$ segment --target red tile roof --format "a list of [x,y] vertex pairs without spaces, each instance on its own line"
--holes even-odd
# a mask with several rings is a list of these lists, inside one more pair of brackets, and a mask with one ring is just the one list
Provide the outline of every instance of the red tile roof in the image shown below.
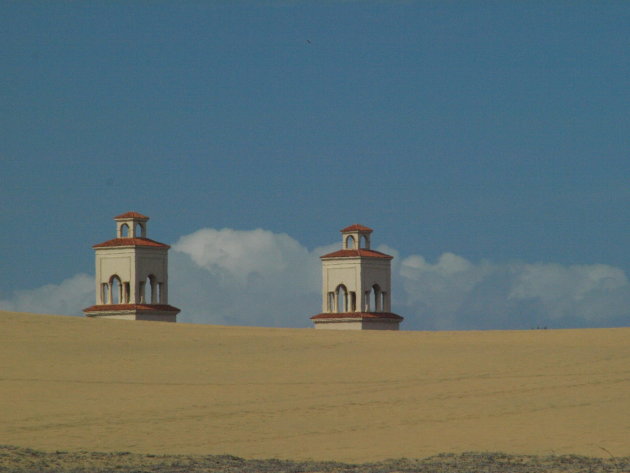
[[123,219],[128,219],[132,218],[137,219],[142,219],[147,220],[150,218],[137,212],[130,211],[114,217],[114,220]]
[[92,312],[133,310],[150,311],[180,312],[180,309],[167,304],[106,304],[102,305],[96,305],[83,309],[84,312]]
[[343,249],[330,253],[326,254],[320,257],[321,259],[328,258],[348,258],[359,257],[376,258],[393,259],[393,257],[389,255],[373,250],[369,249]]
[[141,246],[148,247],[155,247],[170,248],[170,246],[147,238],[116,238],[92,246],[92,248],[113,247]]
[[347,227],[339,231],[342,233],[350,232],[355,231],[370,232],[374,231],[370,228],[359,224],[354,224],[352,225]]
[[312,320],[339,319],[389,319],[398,320],[402,321],[404,318],[396,314],[388,312],[350,312],[346,313],[321,313],[309,318]]

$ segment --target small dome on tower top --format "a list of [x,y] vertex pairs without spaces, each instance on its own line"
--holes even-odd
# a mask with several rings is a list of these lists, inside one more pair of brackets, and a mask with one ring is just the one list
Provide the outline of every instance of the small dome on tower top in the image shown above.
[[352,225],[347,227],[339,231],[343,233],[350,232],[354,232],[358,231],[361,232],[366,232],[371,233],[373,230],[371,228],[358,224],[354,224]]
[[138,212],[130,211],[114,217],[114,220],[125,219],[136,219],[147,220],[150,218],[146,216],[139,213]]

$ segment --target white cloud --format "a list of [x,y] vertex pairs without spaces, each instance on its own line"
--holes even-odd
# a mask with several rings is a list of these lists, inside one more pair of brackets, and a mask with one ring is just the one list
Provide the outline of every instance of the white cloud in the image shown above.
[[78,274],[58,284],[48,284],[35,289],[15,291],[9,299],[0,300],[0,310],[40,313],[75,315],[82,315],[82,309],[94,304],[95,296],[94,278],[85,274]]
[[419,255],[410,256],[401,261],[400,280],[403,286],[402,308],[414,316],[411,323],[415,328],[448,329],[492,328],[503,329],[531,328],[536,326],[561,327],[572,327],[626,325],[630,322],[630,283],[622,270],[608,265],[577,265],[509,263],[500,264],[483,261],[476,264],[451,253],[445,253],[432,265]]
[[182,237],[173,246],[170,258],[170,302],[183,308],[180,320],[187,322],[300,327],[309,326],[308,317],[319,312],[321,283],[319,249],[311,252],[290,236],[259,229],[248,231],[240,231],[229,229],[216,230],[206,228]]
[[400,262],[399,279],[402,283],[401,291],[403,299],[401,303],[408,314],[415,315],[415,325],[425,328],[446,329],[459,328],[456,318],[459,313],[466,310],[466,303],[475,288],[491,271],[487,264],[483,264],[476,267],[463,258],[451,253],[444,253],[435,264],[429,264],[421,255],[411,255]]
[[[420,255],[400,257],[395,249],[381,244],[377,249],[395,257],[392,268],[394,311],[405,317],[403,329],[523,329],[547,326],[552,328],[630,325],[630,281],[621,269],[606,265],[564,265],[551,263],[495,262],[487,261],[473,262],[452,253],[444,253],[433,264]],[[220,324],[301,327],[312,326],[308,318],[321,310],[321,255],[340,248],[340,242],[310,251],[291,236],[259,229],[247,231],[206,228],[181,237],[172,247],[169,258],[169,302],[182,309],[179,320],[185,322]],[[80,315],[83,308],[94,303],[93,277],[79,274],[56,285],[52,284],[35,289],[14,292],[12,296],[0,302],[0,309],[9,310]]]
[[629,282],[623,271],[618,268],[605,265],[579,265],[563,266],[556,264],[522,264],[509,294],[510,298],[525,300],[533,298],[539,300],[550,320],[561,320],[567,317],[576,317],[591,323],[605,322],[609,319],[630,312]]

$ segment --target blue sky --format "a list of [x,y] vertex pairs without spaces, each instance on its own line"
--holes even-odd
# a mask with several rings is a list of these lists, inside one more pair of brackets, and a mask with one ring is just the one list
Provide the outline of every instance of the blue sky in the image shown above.
[[[306,288],[313,279],[285,269],[306,255],[317,264],[316,248],[339,243],[338,229],[356,222],[375,228],[374,240],[396,251],[398,267],[399,307],[414,328],[524,328],[529,325],[601,326],[630,323],[630,253],[628,249],[630,188],[630,5],[626,2],[454,2],[288,1],[261,2],[3,2],[0,8],[0,191],[2,232],[0,236],[0,308],[47,310],[41,299],[44,288],[56,294],[65,283],[69,294],[49,310],[80,311],[85,296],[72,300],[72,280],[93,273],[93,244],[113,237],[113,216],[132,209],[151,216],[149,236],[172,245],[206,228],[205,238],[229,235],[252,260],[251,237],[257,228],[286,251],[287,264],[264,291],[286,294],[285,279],[301,280],[304,297],[284,306],[287,296],[251,319],[235,315],[238,305],[223,300],[221,315],[203,317],[198,312],[219,300],[220,293],[188,305],[190,295],[175,289],[175,281],[218,277],[218,264],[183,263],[186,247],[172,250],[171,302],[183,309],[187,321],[300,326],[301,305],[315,305],[305,316],[319,311],[319,286]],[[582,305],[584,293],[556,291],[557,306],[570,299],[605,318],[558,316],[542,302],[551,296],[536,292],[514,303],[517,285],[499,290],[505,272],[524,278],[524,268],[545,268],[558,286],[572,288],[594,279],[597,303]],[[427,306],[439,272],[445,293],[454,290],[439,268],[444,254],[462,259],[471,273],[459,309],[447,309],[444,297]],[[487,316],[493,307],[505,307],[501,320]],[[609,298],[603,288],[611,277],[616,293]],[[291,315],[268,323],[272,310]],[[235,295],[254,289],[240,285]]]

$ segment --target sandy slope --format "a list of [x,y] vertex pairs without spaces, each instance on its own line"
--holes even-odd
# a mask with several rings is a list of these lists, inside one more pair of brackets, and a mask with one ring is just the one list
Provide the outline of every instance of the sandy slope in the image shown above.
[[49,449],[119,450],[160,453],[227,453],[241,456],[364,461],[396,457],[422,457],[440,452],[491,451],[534,454],[567,453],[606,457],[603,447],[619,457],[630,453],[630,328],[589,330],[544,330],[530,331],[357,333],[288,329],[248,328],[99,320],[0,312],[0,443]]

